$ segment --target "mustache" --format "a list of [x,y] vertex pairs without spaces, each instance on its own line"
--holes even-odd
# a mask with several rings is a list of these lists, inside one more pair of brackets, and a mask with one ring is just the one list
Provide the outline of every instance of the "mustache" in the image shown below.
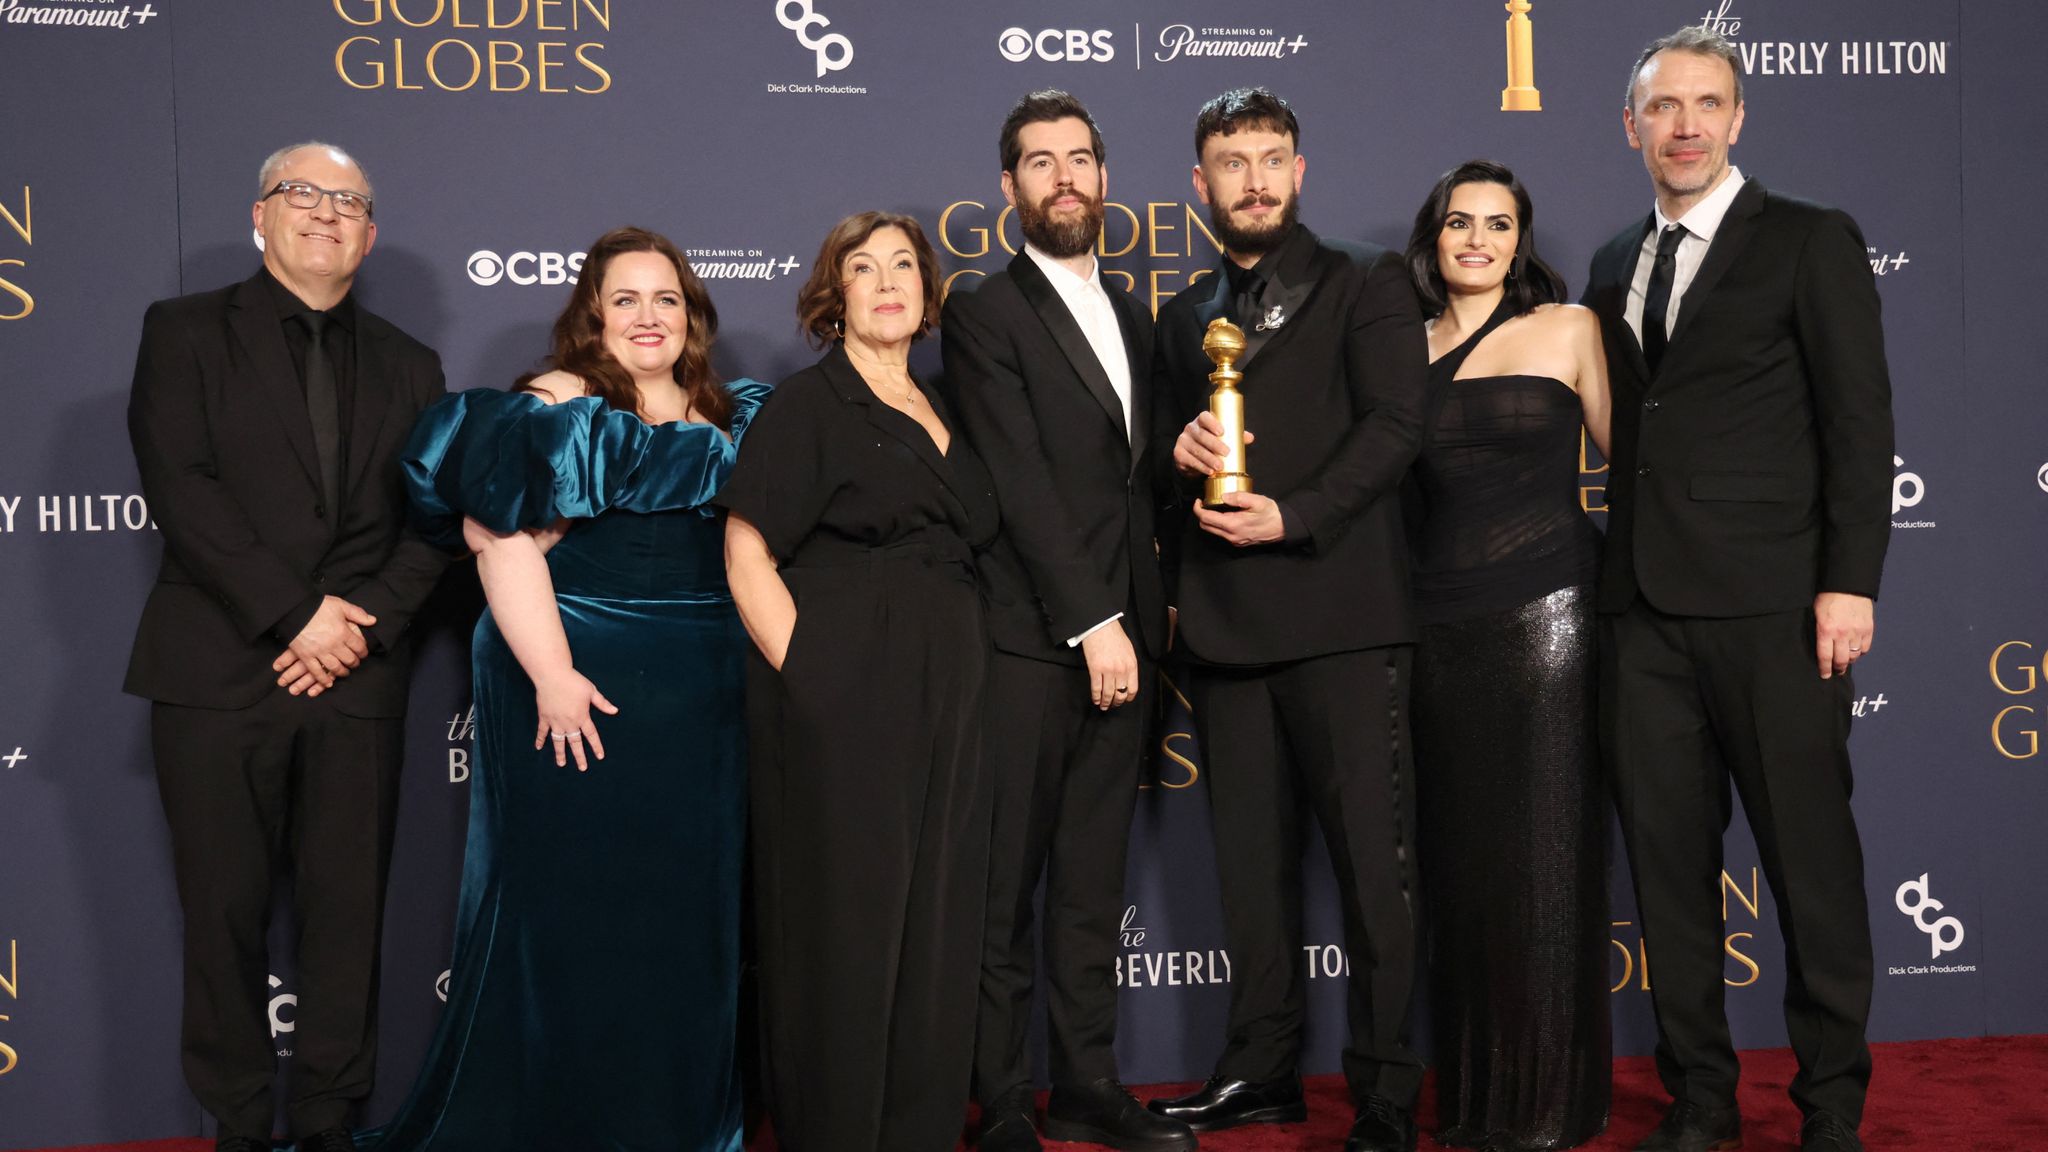
[[1050,213],[1060,198],[1070,196],[1074,198],[1084,207],[1091,207],[1099,203],[1098,199],[1072,186],[1068,185],[1056,188],[1037,203],[1038,210],[1042,213]]
[[1269,193],[1250,193],[1232,206],[1233,211],[1242,210],[1257,206],[1273,208],[1281,207],[1283,202],[1277,197]]

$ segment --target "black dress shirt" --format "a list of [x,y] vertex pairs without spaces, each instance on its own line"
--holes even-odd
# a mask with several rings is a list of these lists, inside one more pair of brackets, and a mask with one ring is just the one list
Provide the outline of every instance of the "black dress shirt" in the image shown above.
[[[344,461],[348,453],[348,432],[351,422],[355,393],[354,350],[357,321],[355,302],[350,294],[325,313],[328,319],[323,342],[335,379],[341,434],[339,446]],[[283,335],[302,391],[305,387],[307,353],[311,337],[309,328],[296,317],[316,311],[281,283],[266,267],[259,277],[278,314]],[[324,594],[314,593],[288,613],[272,628],[272,635],[287,645],[310,621],[324,601]],[[341,513],[338,507],[335,511],[337,522]]]

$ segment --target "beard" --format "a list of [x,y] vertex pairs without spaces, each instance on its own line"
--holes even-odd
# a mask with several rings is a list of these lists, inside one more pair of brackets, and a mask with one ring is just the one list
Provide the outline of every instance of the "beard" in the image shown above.
[[[1026,240],[1035,247],[1055,259],[1068,259],[1084,254],[1094,246],[1103,226],[1104,202],[1100,196],[1090,197],[1076,188],[1053,191],[1036,204],[1020,198],[1017,205],[1020,228]],[[1080,201],[1079,212],[1054,216],[1053,203],[1061,197],[1070,195]]]
[[[1210,204],[1211,225],[1216,237],[1228,253],[1261,256],[1278,247],[1291,232],[1298,221],[1300,194],[1291,195],[1284,202],[1269,194],[1246,195],[1228,209],[1217,203]],[[1237,225],[1230,213],[1261,204],[1282,209],[1278,219],[1264,224]]]

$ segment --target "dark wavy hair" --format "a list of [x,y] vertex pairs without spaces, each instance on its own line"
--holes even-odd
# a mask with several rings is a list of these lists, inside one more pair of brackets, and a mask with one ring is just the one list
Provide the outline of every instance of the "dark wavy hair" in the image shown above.
[[1218,135],[1233,135],[1240,131],[1268,131],[1287,136],[1298,152],[1300,137],[1300,126],[1296,115],[1286,101],[1264,87],[1235,88],[1206,102],[1198,112],[1194,136],[1195,155],[1199,163],[1206,139]]
[[1448,292],[1437,262],[1437,240],[1446,223],[1453,190],[1468,183],[1491,183],[1507,188],[1516,202],[1519,237],[1504,288],[1518,316],[1542,304],[1564,302],[1568,297],[1566,280],[1536,254],[1533,204],[1527,190],[1506,166],[1484,159],[1466,162],[1440,176],[1416,216],[1404,256],[1425,316],[1436,317],[1448,307]]
[[907,215],[883,211],[867,211],[848,216],[834,225],[823,242],[797,299],[798,327],[813,345],[821,348],[844,338],[845,301],[841,268],[843,261],[878,231],[889,226],[905,232],[919,265],[923,306],[922,323],[912,339],[921,339],[938,324],[944,288],[936,255],[918,221]]
[[605,346],[602,289],[608,264],[619,255],[638,252],[659,253],[674,265],[686,304],[687,328],[683,349],[672,371],[683,391],[690,410],[722,429],[729,430],[735,405],[731,394],[714,375],[710,355],[718,327],[718,315],[706,289],[679,248],[664,235],[636,227],[622,227],[606,233],[590,246],[569,298],[552,328],[551,351],[540,369],[517,379],[513,390],[529,390],[533,380],[548,370],[560,370],[580,378],[588,395],[597,396],[614,409],[642,415],[638,390],[630,375]]

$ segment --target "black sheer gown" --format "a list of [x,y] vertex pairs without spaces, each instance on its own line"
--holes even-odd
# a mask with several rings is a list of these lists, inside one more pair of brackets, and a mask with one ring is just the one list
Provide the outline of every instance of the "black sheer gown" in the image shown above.
[[1431,976],[1440,1143],[1505,1151],[1571,1147],[1602,1132],[1609,1114],[1611,1049],[1606,971],[1607,909],[1607,810],[1597,768],[1594,580],[1598,534],[1581,508],[1577,482],[1581,407],[1575,392],[1556,378],[1524,375],[1455,379],[1472,348],[1510,316],[1505,303],[1478,333],[1431,366],[1431,394],[1439,405],[1409,492],[1419,634],[1413,700],[1423,875],[1432,919]]

